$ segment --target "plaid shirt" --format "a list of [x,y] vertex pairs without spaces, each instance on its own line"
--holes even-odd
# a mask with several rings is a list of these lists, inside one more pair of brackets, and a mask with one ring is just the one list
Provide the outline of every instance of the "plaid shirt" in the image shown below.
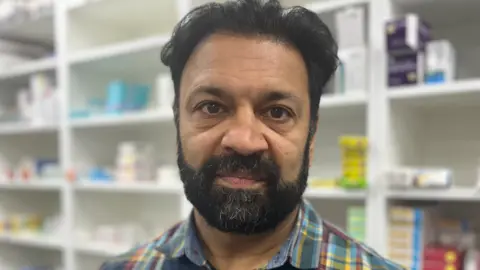
[[[267,265],[258,269],[273,269],[348,270],[399,270],[403,268],[381,257],[369,248],[354,240],[332,225],[320,219],[308,202],[303,202],[299,212],[296,224],[289,238],[281,248],[277,255],[273,257]],[[202,255],[201,247],[191,218],[176,225],[150,243],[143,245],[102,265],[101,270],[170,270],[213,269]]]

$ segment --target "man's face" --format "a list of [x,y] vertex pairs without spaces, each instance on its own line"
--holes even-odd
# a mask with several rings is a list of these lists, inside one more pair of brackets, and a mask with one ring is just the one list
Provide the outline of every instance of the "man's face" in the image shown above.
[[308,139],[310,113],[307,69],[300,53],[288,45],[261,37],[246,37],[223,34],[214,34],[201,43],[192,54],[183,71],[179,95],[178,152],[178,163],[187,198],[210,225],[222,231],[244,234],[259,233],[273,229],[298,206],[306,186],[311,145]]

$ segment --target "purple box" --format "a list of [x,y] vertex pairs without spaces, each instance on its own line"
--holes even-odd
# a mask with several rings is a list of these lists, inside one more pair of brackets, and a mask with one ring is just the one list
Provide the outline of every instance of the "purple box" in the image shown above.
[[431,40],[431,34],[430,27],[415,14],[407,14],[405,17],[387,22],[385,26],[387,47],[388,54],[400,54],[421,51],[425,51],[426,43]]
[[389,87],[395,86],[412,85],[416,84],[423,83],[425,71],[425,56],[423,52],[419,52],[415,53],[407,53],[400,55],[388,55],[388,75],[387,82]]

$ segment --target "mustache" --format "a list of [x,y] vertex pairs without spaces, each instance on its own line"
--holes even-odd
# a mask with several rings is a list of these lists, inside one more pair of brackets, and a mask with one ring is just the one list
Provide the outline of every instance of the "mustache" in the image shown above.
[[280,169],[274,161],[260,154],[255,153],[250,155],[242,155],[235,153],[234,154],[211,157],[204,165],[200,171],[208,177],[206,178],[213,179],[220,174],[225,175],[239,173],[243,173],[248,174],[259,180],[267,182],[267,184],[276,184],[280,178]]

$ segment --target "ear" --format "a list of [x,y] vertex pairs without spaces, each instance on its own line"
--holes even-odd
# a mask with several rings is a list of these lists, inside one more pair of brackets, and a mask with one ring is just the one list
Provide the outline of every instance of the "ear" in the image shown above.
[[315,125],[316,126],[315,131],[312,135],[309,147],[309,167],[313,166],[312,165],[313,160],[314,156],[314,151],[316,139],[316,135],[318,128],[318,116]]

